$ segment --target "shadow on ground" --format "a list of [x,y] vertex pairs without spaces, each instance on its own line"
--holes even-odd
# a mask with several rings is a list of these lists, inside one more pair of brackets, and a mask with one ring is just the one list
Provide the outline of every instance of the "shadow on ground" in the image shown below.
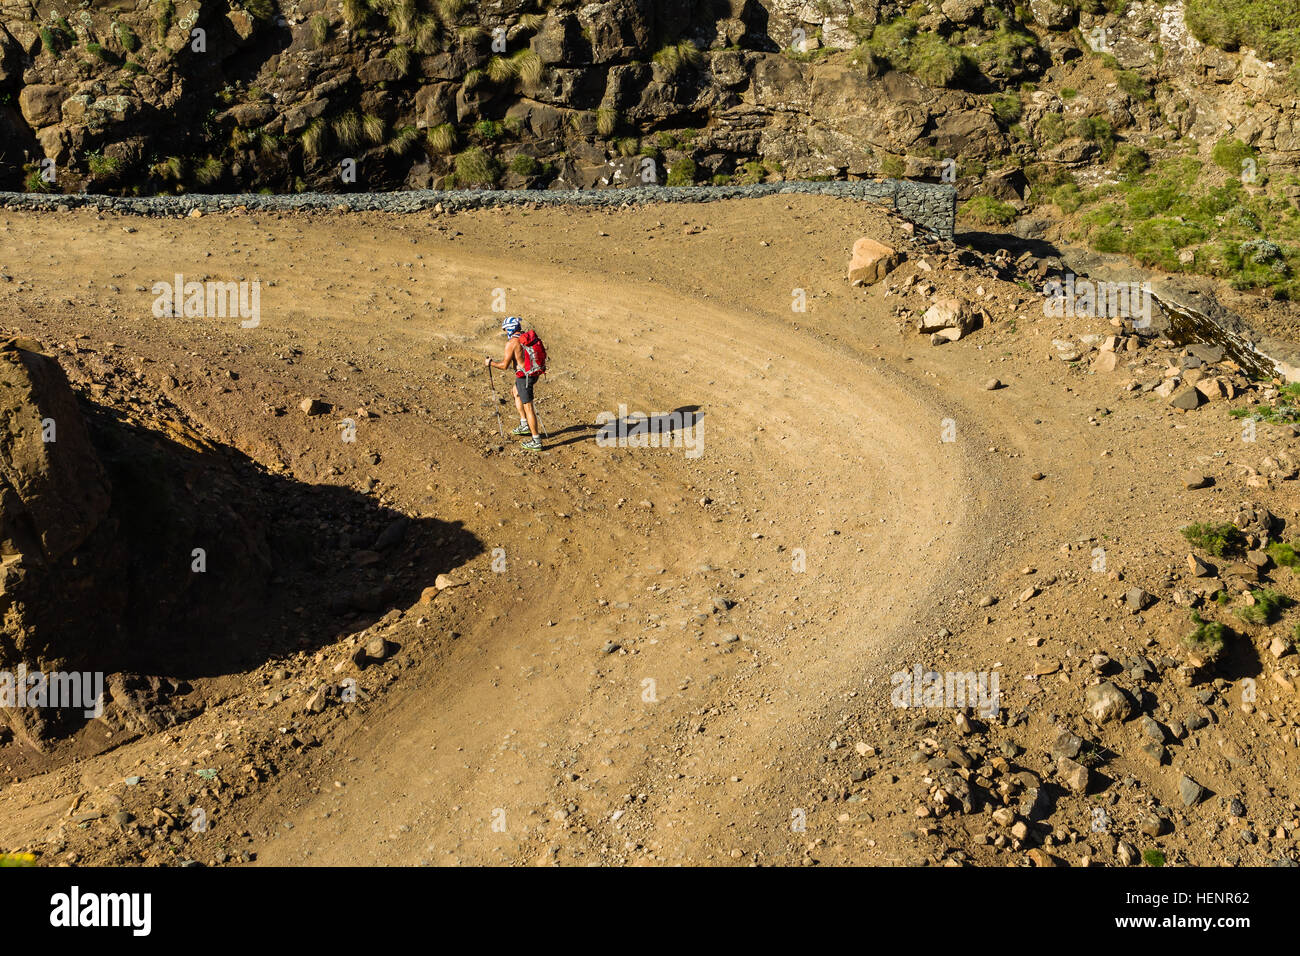
[[178,429],[174,438],[132,423],[110,409],[91,405],[87,416],[96,449],[109,474],[121,565],[104,569],[103,587],[124,590],[124,610],[115,640],[102,641],[82,666],[109,672],[126,671],[185,679],[236,673],[296,650],[313,651],[374,622],[393,609],[412,607],[438,574],[453,570],[484,551],[482,543],[457,522],[408,517],[350,488],[304,482],[270,473],[239,451]]

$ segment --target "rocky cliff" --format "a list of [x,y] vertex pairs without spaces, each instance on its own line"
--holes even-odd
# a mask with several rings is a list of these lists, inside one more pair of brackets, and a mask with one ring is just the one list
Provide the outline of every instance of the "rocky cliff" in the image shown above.
[[1039,221],[1058,224],[1095,190],[1129,182],[1168,159],[1218,165],[1216,185],[1239,177],[1247,193],[1214,200],[1214,216],[1244,205],[1237,243],[1259,239],[1269,245],[1210,249],[1220,221],[1189,237],[1172,225],[1151,245],[1091,223],[1076,232],[1104,251],[1126,251],[1150,265],[1230,275],[1244,288],[1285,287],[1296,263],[1295,211],[1300,207],[1300,86],[1288,54],[1297,14],[1267,12],[1253,35],[1230,16],[1258,1],[1000,0],[820,0],[622,0],[585,4],[571,0],[343,0],[142,0],[77,6],[58,0],[2,0],[0,7],[0,187],[32,191],[117,193],[358,191],[426,187],[577,187],[891,176],[956,182],[963,198],[988,197],[972,209],[980,223],[1006,225],[1037,207],[1054,204]]
[[[246,1],[153,0],[89,4],[5,1],[0,7],[0,176],[8,188],[137,192],[397,188],[407,185],[609,185],[636,177],[685,182],[726,178],[871,176],[887,172],[937,176],[949,157],[972,183],[996,160],[1022,151],[1014,126],[1031,133],[1044,114],[1063,111],[1055,92],[1034,89],[1021,117],[992,100],[1098,48],[1161,88],[1153,99],[1117,85],[1091,104],[1118,128],[1148,131],[1168,124],[1181,134],[1208,138],[1233,127],[1290,169],[1300,164],[1300,133],[1281,69],[1201,44],[1186,30],[1180,4],[1130,4],[1123,14],[1091,14],[1052,0],[1033,0],[1024,8],[983,0],[901,4],[868,0],[799,3],[788,0],[617,0],[605,3],[440,0]],[[1076,146],[1057,157],[1066,162],[1089,158]]]

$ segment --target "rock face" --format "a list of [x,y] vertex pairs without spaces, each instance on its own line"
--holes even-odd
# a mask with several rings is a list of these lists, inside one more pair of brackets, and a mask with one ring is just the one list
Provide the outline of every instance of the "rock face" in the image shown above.
[[[377,189],[458,185],[455,153],[474,146],[491,154],[493,186],[611,188],[637,181],[607,174],[609,161],[636,160],[619,145],[642,135],[660,170],[689,169],[676,185],[737,177],[887,177],[885,159],[936,154],[988,161],[1011,150],[1009,137],[983,106],[958,90],[934,89],[908,74],[864,63],[799,59],[796,50],[855,48],[861,26],[881,19],[878,4],[834,0],[820,6],[784,0],[731,0],[709,5],[673,0],[553,4],[542,17],[517,2],[464,5],[435,30],[382,22],[377,10],[364,32],[349,28],[337,7],[313,5],[289,12],[281,28],[253,12],[177,4],[174,24],[163,37],[153,8],[82,11],[75,30],[47,29],[52,50],[33,22],[12,21],[0,39],[0,86],[12,85],[12,119],[22,152],[6,152],[0,135],[0,187],[13,188],[25,181],[24,166],[43,157],[58,163],[58,192],[168,191],[178,180],[195,191],[337,189],[340,158],[356,159],[360,186]],[[948,0],[946,22],[985,32],[991,20],[984,0]],[[189,39],[183,22],[204,28],[207,47],[200,62],[184,55]],[[82,24],[101,46],[91,61],[68,54],[82,45]],[[425,134],[448,124],[458,127],[449,148]],[[167,157],[212,156],[205,164],[155,161]],[[363,139],[342,131],[363,118],[370,124]],[[115,82],[123,72],[133,77],[127,93]]]
[[[105,567],[120,567],[115,521],[110,514],[111,489],[66,376],[55,360],[12,339],[0,347],[0,613],[0,668],[12,671],[20,664],[44,671],[79,667],[98,643],[112,639],[124,605],[125,588],[105,585],[98,572]],[[56,715],[21,709],[4,711],[16,728],[29,735],[42,735]]]
[[[989,97],[1009,93],[1080,52],[1064,31],[1105,26],[1120,65],[1154,79],[1156,72],[1187,109],[1163,104],[1158,113],[1209,147],[1225,130],[1241,130],[1277,172],[1300,169],[1300,128],[1272,73],[1252,56],[1209,48],[1192,38],[1176,3],[1156,17],[1095,13],[1077,0],[1030,0],[1023,6],[986,0],[941,0],[924,13],[878,0],[723,0],[708,4],[676,0],[563,1],[538,9],[517,1],[439,5],[436,17],[422,8],[412,21],[375,7],[362,31],[333,3],[222,10],[186,0],[167,23],[151,4],[93,5],[77,14],[75,27],[12,2],[0,20],[0,113],[0,188],[19,188],[42,157],[57,162],[60,192],[202,192],[338,190],[340,160],[357,160],[357,190],[457,186],[456,154],[471,147],[490,154],[490,184],[510,188],[613,188],[635,180],[609,174],[608,165],[653,154],[660,171],[679,168],[682,181],[885,177],[899,173],[934,181],[949,158],[958,165],[962,198],[980,192],[1018,203],[1026,196],[1024,175],[993,162],[1019,149],[1006,121],[994,117]],[[962,79],[946,79],[855,51],[870,29],[901,17],[917,18],[924,35],[951,39],[971,59]],[[1119,91],[1103,105],[1118,129],[1149,127],[1154,109]],[[1049,88],[1026,98],[1022,125],[1032,133],[1046,114],[1063,115]],[[1096,161],[1097,145],[1072,139],[1056,146],[1055,159],[1072,165]],[[1009,54],[999,24],[1013,16],[1038,32]],[[206,31],[204,55],[188,56],[191,26]],[[366,136],[349,133],[364,119]]]

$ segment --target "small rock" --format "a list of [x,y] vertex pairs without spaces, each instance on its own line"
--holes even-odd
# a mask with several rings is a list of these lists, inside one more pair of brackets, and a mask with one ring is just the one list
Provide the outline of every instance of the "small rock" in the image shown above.
[[1129,590],[1125,596],[1125,602],[1131,611],[1135,613],[1146,609],[1155,603],[1155,598],[1148,592],[1141,588],[1136,587]]
[[1082,794],[1086,792],[1089,779],[1089,772],[1087,767],[1066,756],[1059,756],[1057,762],[1057,772],[1067,787],[1076,793]]
[[1111,682],[1107,681],[1100,684],[1088,687],[1085,692],[1086,707],[1089,715],[1097,724],[1104,724],[1116,720],[1121,721],[1126,720],[1132,713],[1132,704],[1128,696]]

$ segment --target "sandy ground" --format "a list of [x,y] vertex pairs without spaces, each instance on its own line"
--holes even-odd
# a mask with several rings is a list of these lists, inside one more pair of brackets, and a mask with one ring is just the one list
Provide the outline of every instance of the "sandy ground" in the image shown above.
[[[902,757],[908,732],[888,703],[890,674],[917,664],[1007,672],[1006,707],[1032,715],[1020,734],[1047,741],[1056,715],[1018,670],[1156,636],[1174,644],[1187,612],[1155,610],[1140,628],[1113,607],[1128,584],[1087,577],[1092,543],[1105,541],[1113,565],[1153,577],[1183,560],[1177,525],[1236,506],[1239,482],[1191,493],[1179,481],[1189,468],[1225,469],[1238,454],[1237,424],[1218,411],[1176,416],[1157,400],[1125,397],[1122,374],[1093,376],[1047,357],[1055,330],[1033,294],[974,273],[947,278],[970,295],[979,281],[993,322],[966,340],[940,349],[898,322],[883,286],[852,290],[843,277],[851,243],[864,233],[909,248],[899,224],[872,207],[802,196],[762,200],[613,211],[493,210],[442,217],[232,215],[181,221],[7,214],[0,221],[6,327],[58,348],[82,385],[106,369],[108,393],[164,396],[192,429],[300,481],[350,484],[408,513],[462,522],[483,546],[431,605],[405,608],[390,636],[402,647],[367,703],[303,715],[302,693],[346,653],[350,622],[339,621],[339,648],[287,657],[214,679],[213,705],[196,721],[101,752],[28,757],[0,793],[0,844],[31,846],[69,829],[69,801],[122,792],[121,777],[135,773],[175,791],[188,768],[233,761],[244,728],[314,728],[321,745],[283,755],[247,798],[217,812],[204,850],[252,848],[259,864],[753,863],[938,861],[943,849],[913,844],[912,798],[881,772],[845,813],[842,751],[856,741]],[[499,438],[481,356],[501,350],[493,304],[503,292],[506,309],[540,330],[552,354],[538,406],[551,438],[536,457]],[[151,286],[173,277],[262,280],[261,326],[221,318],[154,318]],[[699,457],[682,448],[600,448],[594,422],[620,408],[652,414],[697,409]],[[147,842],[106,837],[80,859],[158,862]],[[1016,602],[1028,565],[1052,581],[1031,609]],[[1181,848],[1190,862],[1217,862],[1214,844],[1189,831]],[[341,441],[338,421],[364,406],[355,444]],[[310,418],[297,409],[304,396],[331,402],[332,414]],[[1292,517],[1294,495],[1268,492],[1271,507]],[[802,288],[807,312],[790,308]]]

